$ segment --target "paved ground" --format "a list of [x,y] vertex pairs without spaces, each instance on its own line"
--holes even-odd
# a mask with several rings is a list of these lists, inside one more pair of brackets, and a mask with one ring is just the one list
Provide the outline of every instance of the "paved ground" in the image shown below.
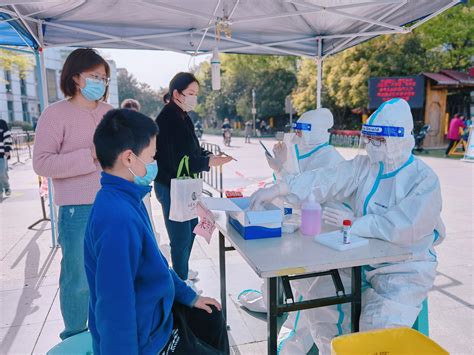
[[[0,203],[0,313],[0,354],[43,354],[60,340],[58,335],[63,326],[59,310],[58,289],[59,264],[61,255],[60,249],[51,249],[51,234],[47,223],[40,224],[36,230],[28,230],[27,226],[37,220],[41,215],[36,178],[31,167],[31,161],[26,160],[26,164],[14,166],[10,173],[13,191],[13,196]],[[429,297],[431,337],[453,354],[474,354],[472,335],[474,319],[473,258],[474,216],[472,211],[474,196],[474,165],[454,160],[422,157],[440,177],[443,195],[443,217],[448,229],[447,241],[438,247],[439,262],[438,277]],[[259,287],[260,281],[237,253],[230,253],[228,257],[228,298],[230,333],[234,354],[264,354],[266,350],[266,325],[263,317],[245,311],[238,306],[237,296],[243,289]],[[255,140],[250,146],[237,137],[226,151],[239,159],[225,168],[225,188],[249,187],[247,191],[253,190],[258,182],[270,177],[270,169],[266,166],[262,150]],[[209,245],[199,237],[193,251],[191,267],[200,272],[200,281],[196,284],[207,295],[219,297],[217,237]],[[162,237],[163,250],[166,250],[167,238],[163,225],[161,210],[153,198],[154,219]],[[354,150],[340,149],[346,157],[354,156]],[[204,137],[210,141],[221,144],[219,137]],[[272,142],[268,140],[268,147],[272,147]]]

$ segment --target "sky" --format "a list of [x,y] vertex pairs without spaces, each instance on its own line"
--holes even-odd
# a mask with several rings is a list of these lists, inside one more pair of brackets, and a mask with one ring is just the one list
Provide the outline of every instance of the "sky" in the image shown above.
[[149,84],[153,89],[157,90],[163,87],[167,87],[172,77],[179,71],[188,71],[190,66],[197,65],[203,61],[209,60],[209,56],[205,55],[196,57],[190,62],[191,57],[188,55],[165,51],[139,50],[104,49],[98,49],[107,59],[112,59],[116,62],[117,68],[125,68],[136,77],[139,82],[143,82]]

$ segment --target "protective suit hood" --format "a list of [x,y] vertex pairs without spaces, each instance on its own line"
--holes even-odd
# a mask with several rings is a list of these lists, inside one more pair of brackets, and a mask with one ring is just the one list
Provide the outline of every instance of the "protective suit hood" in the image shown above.
[[333,116],[329,109],[325,108],[319,108],[319,109],[307,111],[300,117],[294,127],[302,131],[302,142],[304,145],[313,146],[325,143],[329,141],[330,133],[327,131],[334,126],[334,121]]
[[[369,118],[366,125],[363,126],[363,130],[375,130],[379,129],[388,133],[388,136],[384,137],[386,141],[386,146],[378,149],[372,147],[370,143],[365,146],[370,159],[374,163],[380,161],[384,162],[385,172],[389,172],[395,170],[404,164],[409,158],[415,143],[413,135],[413,119],[409,104],[404,100],[400,98],[396,98],[383,103]],[[397,132],[393,132],[395,127]],[[400,136],[400,130],[403,132]]]

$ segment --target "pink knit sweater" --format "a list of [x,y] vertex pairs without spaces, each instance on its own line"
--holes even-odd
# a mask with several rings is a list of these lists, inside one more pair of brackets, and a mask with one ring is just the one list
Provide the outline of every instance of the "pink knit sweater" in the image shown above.
[[39,176],[52,177],[53,181],[55,202],[58,206],[92,204],[100,186],[100,165],[92,158],[93,137],[96,127],[106,112],[114,107],[101,101],[95,110],[89,110],[76,106],[66,99],[48,106],[40,117],[37,126],[33,157],[33,169]]

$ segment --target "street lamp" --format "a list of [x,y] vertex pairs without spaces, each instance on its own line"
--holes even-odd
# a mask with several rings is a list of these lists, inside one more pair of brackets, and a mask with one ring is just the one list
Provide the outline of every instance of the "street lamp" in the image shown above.
[[252,89],[252,105],[253,123],[253,135],[256,136],[256,115],[255,98],[255,89]]

